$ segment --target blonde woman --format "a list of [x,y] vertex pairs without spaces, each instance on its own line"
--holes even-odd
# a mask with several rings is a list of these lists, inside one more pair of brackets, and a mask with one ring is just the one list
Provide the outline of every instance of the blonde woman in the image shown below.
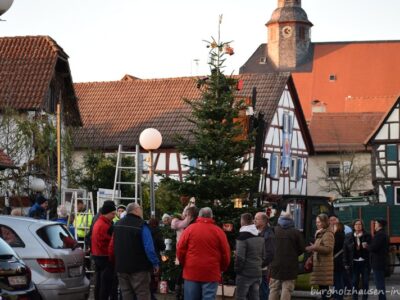
[[335,244],[334,234],[329,227],[329,217],[325,214],[319,214],[316,219],[316,224],[317,230],[315,234],[315,242],[310,244],[310,246],[306,247],[306,250],[313,253],[313,270],[311,274],[310,285],[318,285],[321,293],[321,299],[325,300],[331,298],[328,296],[329,286],[333,285],[334,264],[333,260],[334,242]]

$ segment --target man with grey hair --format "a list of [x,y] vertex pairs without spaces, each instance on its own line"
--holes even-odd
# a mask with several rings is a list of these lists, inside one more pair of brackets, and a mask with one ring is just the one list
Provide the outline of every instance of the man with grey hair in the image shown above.
[[199,299],[208,300],[215,299],[218,285],[221,278],[221,272],[225,271],[228,267],[230,262],[230,248],[225,234],[222,229],[215,225],[211,208],[205,207],[200,209],[199,216],[194,223],[184,230],[177,246],[177,256],[183,267],[183,278],[185,279],[184,288],[184,300]]
[[150,300],[151,296],[149,287],[151,271],[157,272],[159,268],[159,260],[155,251],[150,229],[143,219],[143,211],[140,205],[136,203],[130,203],[126,209],[127,214],[114,226],[114,234],[110,246],[110,256],[115,258],[115,269],[117,273],[122,294],[124,299],[133,299],[134,295],[140,300]]

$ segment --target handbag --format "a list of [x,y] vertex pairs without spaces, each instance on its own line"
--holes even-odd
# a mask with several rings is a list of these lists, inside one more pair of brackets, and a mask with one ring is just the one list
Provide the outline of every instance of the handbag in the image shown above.
[[309,256],[305,262],[304,266],[304,270],[307,272],[312,272],[313,268],[313,255],[312,255],[310,256]]

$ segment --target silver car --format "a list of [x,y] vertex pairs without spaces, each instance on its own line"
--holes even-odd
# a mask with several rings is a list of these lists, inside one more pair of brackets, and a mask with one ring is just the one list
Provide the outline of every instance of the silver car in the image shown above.
[[35,284],[42,299],[87,299],[89,296],[89,282],[84,273],[84,253],[81,248],[76,248],[76,244],[72,236],[64,225],[50,221],[40,220],[22,217],[0,216],[0,233],[3,238],[17,253],[31,269],[32,273],[32,280]]

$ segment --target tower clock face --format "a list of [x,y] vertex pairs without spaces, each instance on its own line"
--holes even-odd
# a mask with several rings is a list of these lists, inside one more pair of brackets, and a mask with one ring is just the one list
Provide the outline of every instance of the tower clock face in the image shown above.
[[290,26],[286,26],[282,28],[282,33],[283,37],[287,38],[291,36],[292,34],[292,28]]

